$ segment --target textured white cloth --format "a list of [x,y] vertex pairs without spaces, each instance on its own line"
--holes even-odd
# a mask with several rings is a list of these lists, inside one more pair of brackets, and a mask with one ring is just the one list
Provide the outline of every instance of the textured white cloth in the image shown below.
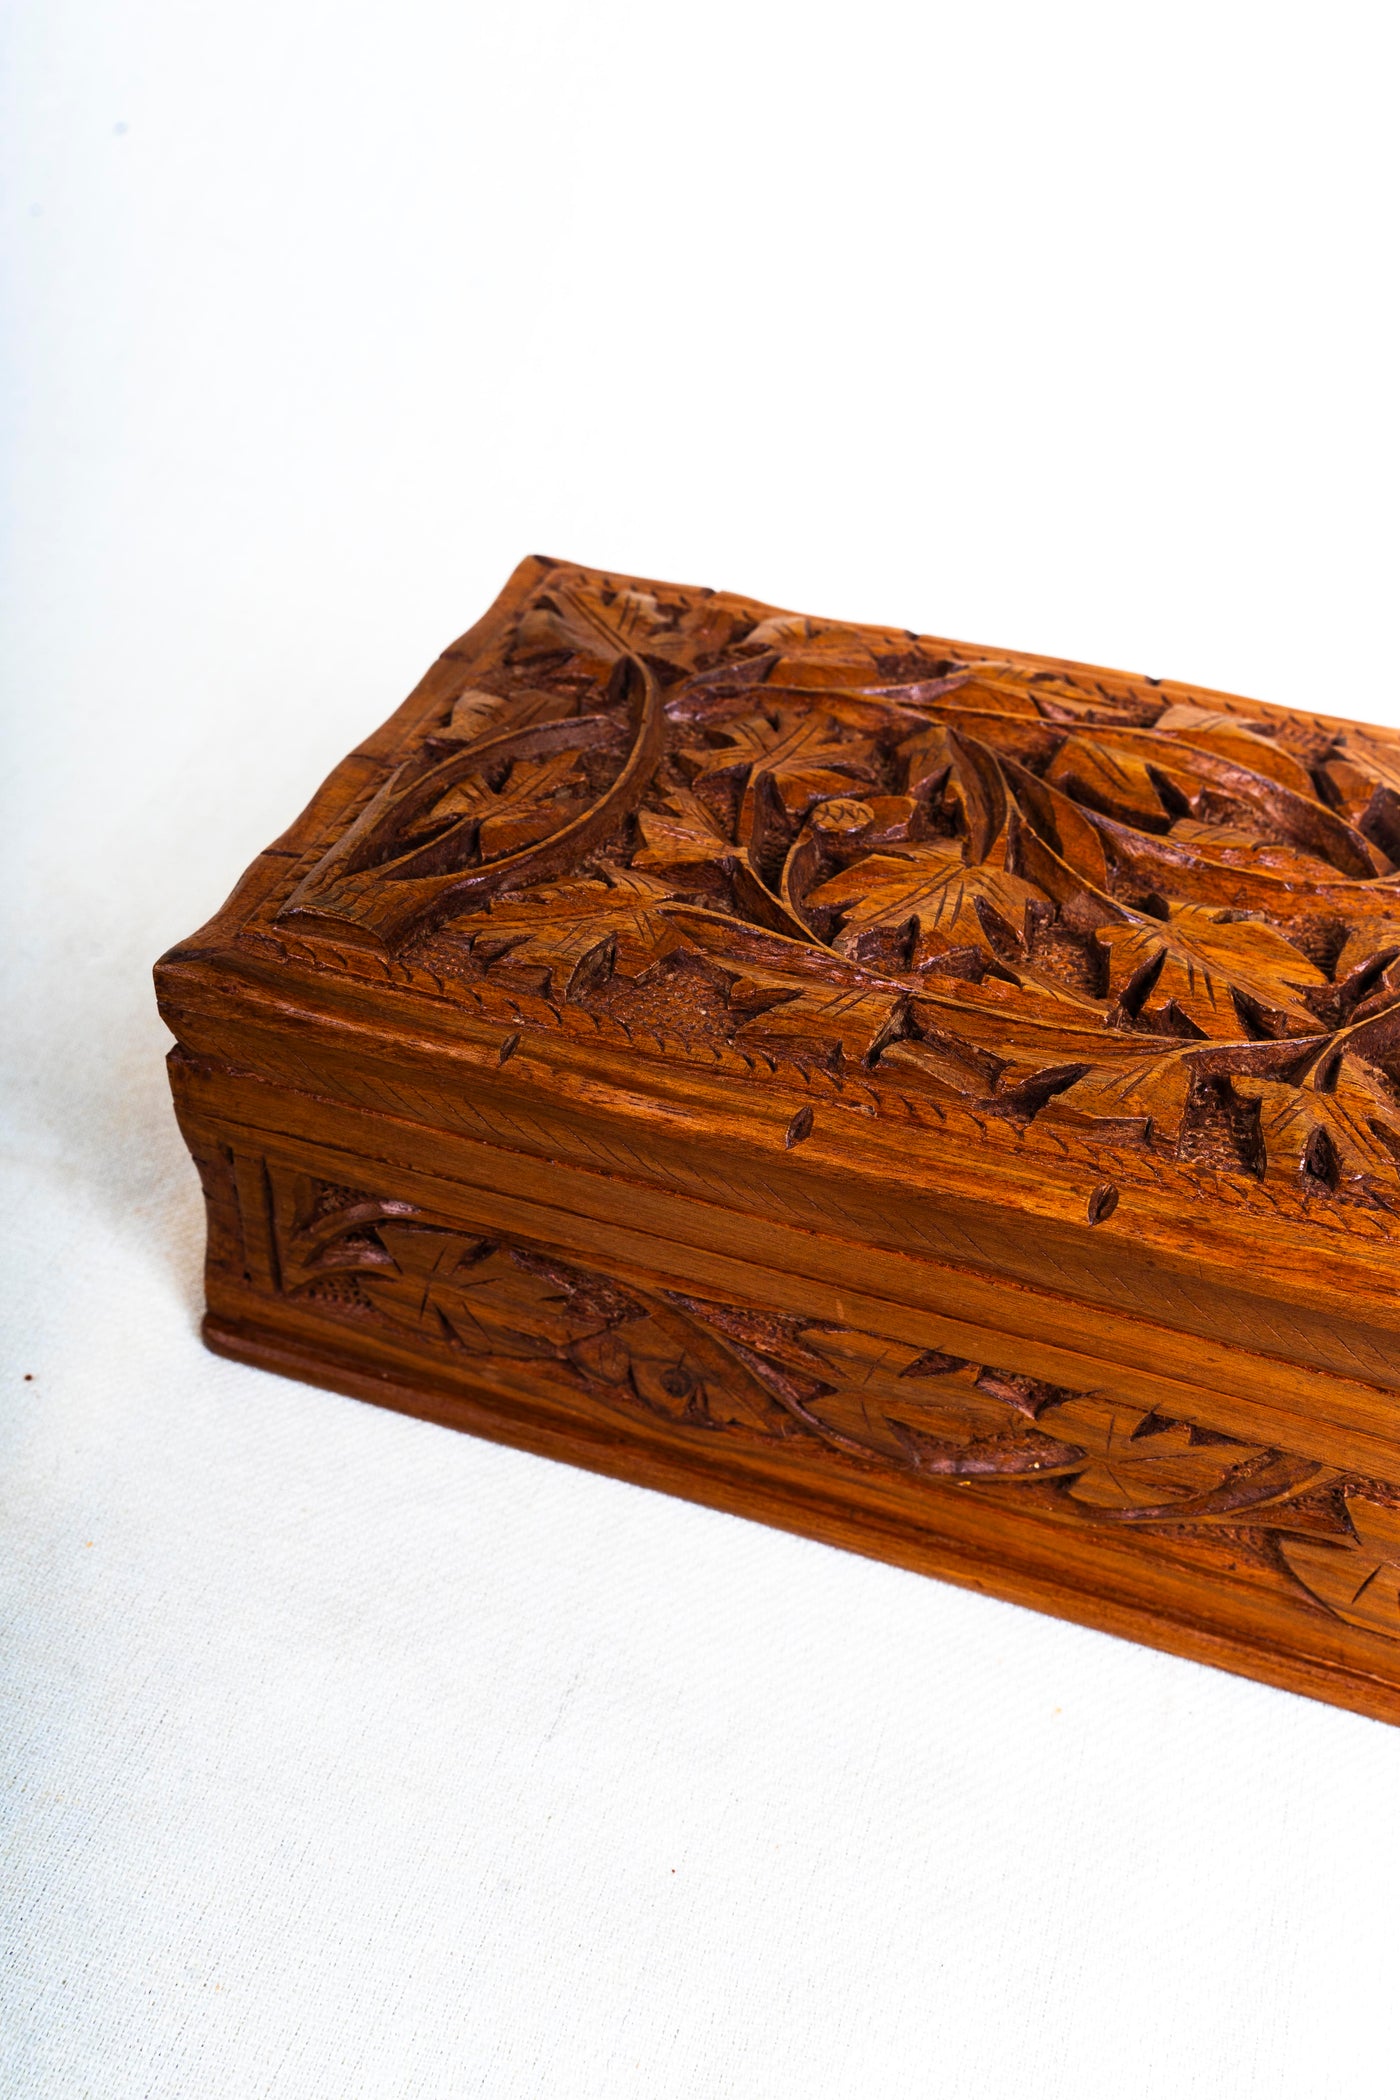
[[6,251],[18,328],[4,392],[16,496],[5,655],[6,1167],[3,1350],[1,2091],[31,2100],[525,2100],[907,2100],[1317,2100],[1392,2090],[1399,1732],[899,1572],[213,1359],[197,1343],[202,1208],[169,1111],[148,973],[533,547],[835,612],[1041,647],[1395,721],[1393,587],[1395,145],[1385,9],[1281,7],[713,8],[252,0],[237,9],[49,0],[9,18]]

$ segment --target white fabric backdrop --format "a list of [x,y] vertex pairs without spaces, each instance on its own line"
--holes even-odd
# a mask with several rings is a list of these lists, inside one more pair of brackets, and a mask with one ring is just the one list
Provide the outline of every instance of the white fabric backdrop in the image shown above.
[[1077,655],[1395,722],[1395,53],[1380,5],[833,7],[441,4],[32,0],[6,19],[6,441],[13,465],[6,638],[7,1190],[3,1373],[6,1869],[0,2081],[26,2100],[513,2095],[1297,2100],[1392,2089],[1400,1733],[897,1572],[214,1360],[196,1342],[202,1216],[167,1103],[148,972],[530,550],[750,590],[780,603]]

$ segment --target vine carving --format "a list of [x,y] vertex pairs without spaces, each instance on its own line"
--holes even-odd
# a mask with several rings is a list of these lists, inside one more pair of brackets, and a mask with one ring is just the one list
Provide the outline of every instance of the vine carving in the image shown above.
[[443,1225],[414,1207],[273,1164],[269,1171],[281,1287],[287,1297],[334,1319],[377,1324],[482,1375],[521,1372],[607,1410],[700,1436],[773,1446],[794,1441],[825,1447],[838,1465],[1031,1502],[1064,1520],[1142,1530],[1183,1542],[1218,1538],[1265,1561],[1344,1622],[1400,1639],[1400,1508],[1383,1485],[1346,1479],[1338,1469],[1168,1420],[1104,1392],[1067,1390],[1030,1377],[864,1331],[626,1282],[521,1243]]
[[634,1045],[747,1073],[799,1075],[804,1084],[971,1112],[992,1126],[1207,1166],[1299,1201],[1388,1219],[1400,1209],[1400,738],[1319,717],[932,643],[905,632],[777,616],[727,593],[661,589],[559,565],[545,575],[505,636],[469,662],[461,687],[349,828],[302,874],[276,923],[342,957],[368,951],[482,996],[504,995],[545,1025],[574,1009]]

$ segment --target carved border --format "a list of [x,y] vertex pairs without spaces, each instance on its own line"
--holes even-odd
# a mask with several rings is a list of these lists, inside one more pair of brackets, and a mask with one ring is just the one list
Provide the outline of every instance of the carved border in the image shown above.
[[[330,1181],[276,1159],[227,1153],[245,1279],[256,1290],[353,1330],[372,1329],[459,1373],[498,1365],[611,1416],[736,1449],[820,1451],[833,1468],[940,1489],[955,1485],[1008,1506],[1033,1507],[1064,1522],[1165,1540],[1225,1582],[1219,1549],[1270,1568],[1303,1597],[1349,1626],[1400,1639],[1400,1493],[1281,1451],[1197,1430],[1100,1391],[1075,1391],[868,1332],[666,1289],[645,1290],[515,1237],[488,1236],[452,1225],[417,1205]],[[228,1207],[205,1178],[223,1249],[228,1253]]]

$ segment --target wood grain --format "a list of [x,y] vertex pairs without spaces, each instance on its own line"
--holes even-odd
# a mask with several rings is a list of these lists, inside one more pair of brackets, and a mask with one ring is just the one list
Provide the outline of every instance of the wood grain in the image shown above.
[[982,1587],[1387,1718],[1400,1716],[1400,1333],[1394,1244],[1400,1203],[1400,738],[1380,729],[1062,662],[784,614],[735,596],[607,576],[538,557],[244,878],[217,919],[157,966],[177,1106],[209,1200],[208,1339],[225,1352]]

